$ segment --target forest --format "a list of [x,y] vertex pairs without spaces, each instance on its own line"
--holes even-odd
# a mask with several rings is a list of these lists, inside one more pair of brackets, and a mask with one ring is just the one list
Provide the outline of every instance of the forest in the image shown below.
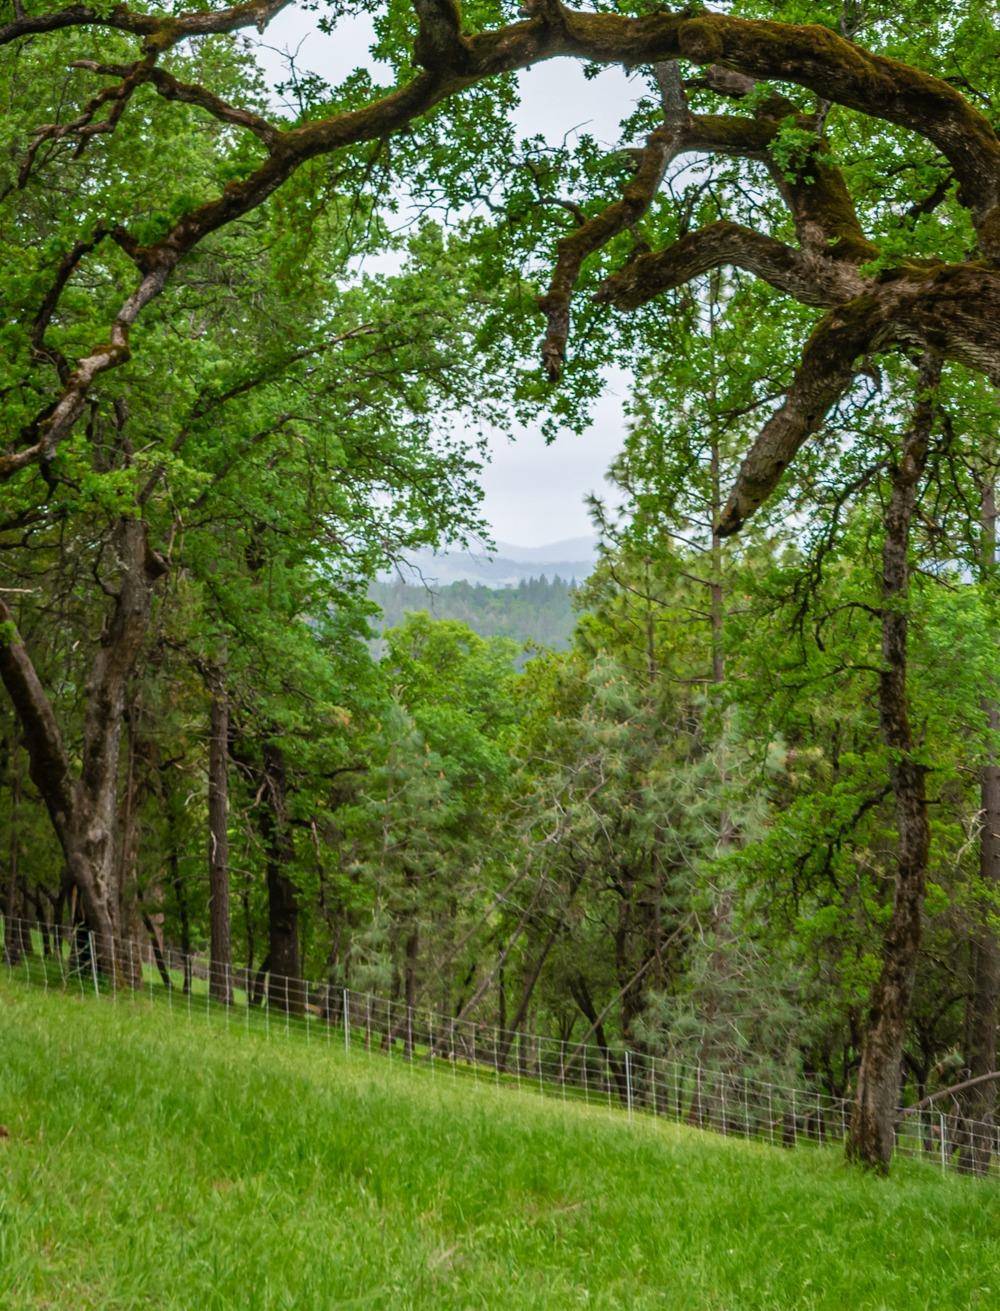
[[[404,622],[408,614],[427,613],[435,618],[458,620],[482,637],[505,637],[527,647],[544,647],[557,650],[570,646],[574,628],[573,585],[557,576],[550,579],[544,575],[521,580],[516,586],[496,587],[461,580],[436,587],[397,579],[391,583],[377,579],[370,587],[369,596],[378,608],[375,620],[380,633]],[[384,654],[385,645],[380,639],[375,649],[378,656]]]
[[[854,1099],[846,1154],[879,1174],[888,1171],[899,1109],[945,1092],[971,1124],[995,1125],[1000,1004],[1000,692],[997,500],[1000,339],[1000,40],[994,0],[750,0],[671,11],[643,0],[472,0],[325,0],[299,6],[300,21],[358,44],[357,66],[335,81],[291,58],[276,86],[261,53],[288,0],[95,3],[5,0],[0,28],[0,332],[0,852],[5,959],[38,949],[19,923],[83,924],[101,945],[96,969],[120,976],[125,938],[209,954],[223,1006],[232,967],[259,974],[274,1006],[303,1007],[287,979],[321,979],[498,1026],[662,1054]],[[481,474],[492,434],[583,434],[611,369],[629,377],[626,437],[609,473],[614,493],[591,502],[601,559],[577,597],[572,635],[532,651],[454,619],[414,613],[380,629],[372,582],[414,551],[482,535]],[[519,74],[551,79],[569,60],[621,97],[619,141],[579,132],[555,142],[518,125]],[[968,1173],[989,1170],[994,1138],[971,1135],[954,1150]]]

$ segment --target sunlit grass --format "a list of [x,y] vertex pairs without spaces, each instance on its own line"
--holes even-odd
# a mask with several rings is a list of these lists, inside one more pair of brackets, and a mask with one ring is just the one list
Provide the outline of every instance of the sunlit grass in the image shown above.
[[911,1310],[1000,1306],[1000,1194],[995,1183],[940,1175],[925,1164],[899,1164],[888,1183],[849,1171],[835,1149],[790,1152],[671,1125],[510,1091],[353,1050],[349,1057],[336,1042],[294,1041],[169,1013],[158,1003],[48,994],[0,982],[0,1119],[11,1135],[0,1141],[0,1307],[89,1309],[316,1308],[657,1308],[728,1311],[756,1308]]

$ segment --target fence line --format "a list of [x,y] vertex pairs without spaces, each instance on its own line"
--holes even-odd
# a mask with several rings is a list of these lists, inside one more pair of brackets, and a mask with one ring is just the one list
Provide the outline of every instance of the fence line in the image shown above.
[[[307,1041],[342,1042],[344,1047],[422,1064],[434,1078],[468,1079],[621,1111],[630,1119],[641,1113],[728,1135],[787,1147],[844,1142],[853,1104],[814,1089],[787,1086],[647,1053],[506,1030],[502,1026],[451,1016],[341,986],[232,967],[215,968],[204,954],[184,954],[159,943],[104,939],[81,926],[69,927],[0,916],[4,957],[9,977],[32,985],[110,997],[143,995],[191,1018],[202,1015],[270,1035],[302,1033]],[[930,1107],[899,1112],[895,1153],[976,1174],[1000,1173],[1000,1129],[991,1123],[973,1122],[958,1114]]]

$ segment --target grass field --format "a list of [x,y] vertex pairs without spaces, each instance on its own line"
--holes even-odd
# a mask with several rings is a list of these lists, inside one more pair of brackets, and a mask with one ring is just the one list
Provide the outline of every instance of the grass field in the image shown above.
[[11,1136],[0,1139],[0,1307],[180,1311],[353,1308],[610,1308],[706,1311],[992,1308],[1000,1305],[1000,1191],[996,1184],[940,1175],[927,1165],[900,1163],[888,1183],[849,1171],[835,1150],[801,1149],[795,1153],[654,1122],[479,1086],[360,1054],[171,1018],[151,1003],[82,999],[0,983],[0,1120]]

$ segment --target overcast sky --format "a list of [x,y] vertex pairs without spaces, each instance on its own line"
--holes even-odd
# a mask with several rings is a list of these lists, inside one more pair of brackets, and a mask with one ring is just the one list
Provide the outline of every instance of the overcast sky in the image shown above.
[[[568,432],[547,447],[538,431],[526,430],[514,443],[500,437],[492,443],[492,462],[484,474],[485,512],[497,539],[526,546],[539,545],[588,534],[591,529],[583,501],[588,492],[607,492],[603,473],[619,449],[623,430],[622,409],[627,381],[621,377],[609,379],[605,394],[595,408],[595,423],[580,437]],[[522,102],[517,118],[526,133],[542,133],[555,144],[576,128],[610,144],[618,139],[618,125],[634,96],[621,69],[609,69],[587,82],[578,61],[560,59],[520,74]],[[315,16],[292,8],[282,12],[266,31],[260,57],[270,77],[280,81],[285,67],[279,51],[293,51],[299,71],[313,71],[335,85],[359,64],[365,64],[379,78],[368,52],[371,28],[367,17],[339,23],[335,34],[325,35],[315,29]]]

